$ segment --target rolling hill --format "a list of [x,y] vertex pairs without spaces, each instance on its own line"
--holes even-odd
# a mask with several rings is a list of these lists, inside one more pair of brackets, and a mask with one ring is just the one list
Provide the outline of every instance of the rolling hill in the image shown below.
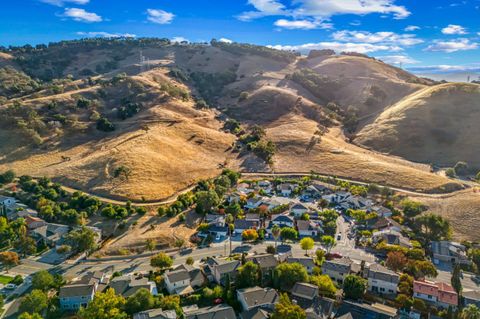
[[[311,171],[429,192],[442,192],[463,188],[462,183],[431,173],[428,165],[410,162],[410,157],[401,158],[382,154],[350,143],[351,132],[360,131],[358,140],[367,145],[364,133],[390,109],[412,95],[437,88],[432,81],[418,78],[404,71],[369,57],[348,53],[337,55],[327,52],[308,57],[253,45],[212,42],[211,44],[175,44],[163,39],[84,39],[41,46],[16,48],[0,54],[0,73],[16,80],[0,92],[1,129],[0,170],[12,168],[20,174],[46,175],[73,187],[96,194],[119,199],[152,200],[166,197],[201,179],[215,176],[224,166],[247,171],[305,172]],[[265,128],[265,140],[275,143],[273,162],[269,165],[241,142],[255,124]],[[226,126],[233,118],[240,127],[238,131],[229,131]],[[116,176],[120,168],[130,172],[124,179]]]

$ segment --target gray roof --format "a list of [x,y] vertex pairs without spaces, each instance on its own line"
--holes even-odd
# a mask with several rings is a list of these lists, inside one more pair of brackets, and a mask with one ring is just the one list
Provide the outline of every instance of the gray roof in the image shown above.
[[353,262],[351,259],[347,258],[340,258],[342,259],[337,259],[329,260],[325,261],[322,265],[322,270],[329,270],[338,272],[343,273],[349,273],[351,270]]
[[271,312],[261,308],[255,308],[248,311],[243,311],[240,315],[241,319],[266,319],[270,318],[270,316]]
[[299,231],[318,230],[318,226],[313,222],[311,221],[301,220],[297,220],[297,225],[298,231]]
[[13,197],[11,197],[0,195],[0,202],[4,202],[3,201],[12,199],[15,200],[15,198]]
[[288,263],[297,263],[301,264],[305,267],[310,268],[314,267],[315,265],[313,258],[309,257],[288,257],[287,260]]
[[245,220],[259,220],[260,216],[259,214],[255,213],[247,213],[245,216]]
[[201,269],[194,267],[190,265],[182,264],[175,268],[175,270],[178,270],[183,269],[187,271],[188,271],[191,281],[194,281],[199,280],[204,278],[202,273]]
[[398,274],[379,264],[373,264],[368,267],[367,273],[368,271],[368,278],[394,283],[398,283],[399,281],[400,276]]
[[172,310],[152,309],[150,310],[144,311],[133,315],[133,319],[175,319],[177,318],[176,311]]
[[264,269],[269,268],[273,268],[277,266],[279,262],[278,261],[273,254],[263,254],[262,255],[258,255],[252,256],[247,258],[247,260],[252,261],[256,264],[259,265],[260,268]]
[[312,284],[307,283],[303,283],[297,282],[294,286],[291,291],[291,294],[296,297],[304,298],[310,300],[314,299],[317,295],[318,297],[318,292],[319,290],[317,286]]
[[257,306],[268,305],[272,305],[278,302],[279,296],[276,290],[272,288],[252,287],[254,288],[249,288],[241,289],[237,290],[238,295],[243,297],[246,305],[250,308]]
[[185,319],[236,319],[235,313],[232,307],[224,304],[214,306],[191,310],[184,310]]
[[301,209],[308,210],[308,208],[304,205],[300,203],[298,203],[294,204],[291,208],[292,209]]
[[165,273],[165,275],[168,279],[170,283],[179,282],[179,281],[190,280],[190,276],[188,271],[184,269],[178,269],[180,270],[169,271]]
[[462,296],[466,299],[474,301],[480,301],[480,291],[478,290],[463,290],[462,292]]
[[81,284],[76,284],[78,285],[70,285],[64,286],[60,288],[59,297],[60,298],[66,298],[82,296],[90,296],[94,293],[95,285],[93,284],[89,284],[85,285]]
[[130,276],[121,276],[112,279],[108,286],[114,289],[116,294],[120,294],[126,297],[130,296],[134,294],[143,287],[150,291],[151,286],[147,278],[143,278],[137,279]]
[[220,274],[230,273],[236,271],[239,266],[241,265],[240,261],[236,260],[232,260],[234,261],[223,261],[219,264],[215,266],[217,270]]
[[234,223],[234,228],[237,229],[250,229],[256,227],[258,227],[258,223],[257,221],[241,219],[237,219]]
[[277,215],[272,218],[273,223],[274,222],[280,222],[289,223],[293,223],[294,219],[291,217],[287,215]]

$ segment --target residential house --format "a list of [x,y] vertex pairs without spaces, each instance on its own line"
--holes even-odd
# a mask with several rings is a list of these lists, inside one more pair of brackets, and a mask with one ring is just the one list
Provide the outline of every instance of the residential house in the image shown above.
[[274,224],[280,227],[294,227],[294,220],[291,216],[283,214],[278,215],[272,216],[271,220],[272,228]]
[[385,207],[381,206],[373,206],[371,209],[371,211],[376,212],[378,216],[383,217],[391,217],[393,213],[392,212],[391,210]]
[[262,205],[264,201],[264,197],[260,196],[254,196],[248,199],[246,204],[244,207],[247,209],[255,209]]
[[177,317],[175,310],[150,309],[152,310],[143,311],[133,315],[133,319],[176,319]]
[[421,299],[434,304],[441,307],[445,308],[452,307],[457,307],[458,303],[458,295],[455,291],[452,286],[442,282],[434,282],[426,280],[415,280],[413,286],[413,297]]
[[260,255],[256,255],[248,257],[247,256],[247,261],[251,261],[257,265],[258,265],[262,275],[262,283],[267,282],[272,278],[273,272],[275,268],[279,263],[279,262],[275,257],[274,255],[270,254],[262,254]]
[[205,217],[205,222],[211,225],[224,226],[225,224],[225,215],[213,214],[207,214]]
[[320,227],[318,223],[310,220],[307,221],[303,220],[297,220],[297,228],[299,236],[300,237],[316,237],[323,233],[323,229]]
[[304,204],[300,203],[296,203],[290,208],[290,212],[297,218],[299,218],[304,214],[308,212],[309,210]]
[[326,200],[330,204],[334,205],[338,205],[346,201],[346,200],[352,196],[351,193],[347,192],[340,191],[335,193],[322,196],[322,198]]
[[228,305],[224,304],[217,305],[203,308],[198,308],[196,305],[183,308],[184,316],[185,319],[237,319],[236,315],[232,307]]
[[35,210],[29,208],[25,208],[21,210],[11,210],[7,212],[7,219],[10,220],[16,220],[19,218],[23,218],[25,219],[30,216],[31,217],[38,217],[38,212]]
[[256,221],[243,219],[236,219],[234,222],[234,230],[235,234],[240,235],[244,232],[243,231],[250,229],[258,229],[259,225],[260,224]]
[[324,194],[330,191],[329,190],[328,188],[320,184],[312,184],[314,185],[310,185],[302,192],[301,199],[306,201],[314,199],[319,199]]
[[397,295],[397,287],[399,282],[400,276],[396,273],[381,265],[376,263],[372,264],[365,269],[365,277],[368,281],[368,289],[370,292],[383,294],[390,295]]
[[346,276],[350,274],[355,272],[358,268],[354,262],[349,258],[339,258],[341,259],[326,260],[322,265],[322,273],[327,275],[334,281],[341,285],[343,282]]
[[272,194],[273,190],[273,187],[271,182],[266,180],[262,181],[260,181],[257,183],[258,187],[262,190],[267,194]]
[[60,308],[67,311],[69,310],[73,311],[77,311],[81,307],[86,307],[90,301],[92,301],[96,292],[96,284],[75,284],[73,285],[66,285],[60,288],[59,294]]
[[28,229],[28,230],[32,230],[45,226],[47,223],[42,219],[38,217],[34,216],[27,215],[25,218],[25,222]]
[[296,189],[297,185],[289,183],[283,183],[277,186],[277,191],[279,191],[282,197],[290,197],[295,189]]
[[109,284],[110,288],[114,289],[115,293],[123,296],[128,297],[136,293],[140,289],[144,288],[151,292],[153,296],[158,294],[156,286],[154,282],[148,280],[148,278],[144,277],[137,278],[130,275],[126,275],[124,276],[116,277],[111,280]]
[[252,193],[254,191],[248,183],[239,183],[236,188],[237,190],[238,191],[247,194]]
[[8,211],[14,206],[16,202],[15,198],[6,196],[0,195],[0,216],[4,216],[7,217],[7,211]]
[[308,273],[311,274],[312,274],[314,267],[316,266],[313,258],[304,256],[296,257],[291,256],[286,258],[287,263],[298,263],[305,267]]
[[53,246],[57,246],[62,244],[64,237],[70,230],[69,226],[63,225],[61,224],[47,223],[42,226],[34,229],[30,231],[31,236],[38,241],[43,241],[46,245]]
[[227,225],[221,226],[215,225],[213,224],[209,226],[208,231],[210,234],[218,240],[227,237],[227,236],[229,232],[229,228]]
[[207,258],[207,265],[208,271],[206,272],[209,280],[213,281],[218,284],[224,285],[228,276],[232,282],[236,276],[237,270],[241,265],[240,261],[236,260],[231,260],[233,261],[223,259],[213,258]]
[[253,221],[258,223],[259,225],[260,223],[260,214],[256,213],[247,213],[245,216],[245,220],[249,221]]
[[350,319],[363,319],[368,318],[383,319],[387,319],[398,318],[398,309],[390,307],[383,304],[375,303],[372,304],[362,303],[344,300],[335,312],[335,318]]
[[271,315],[273,311],[271,309],[259,308],[254,308],[254,309],[247,311],[243,311],[243,312],[239,314],[239,318],[242,319],[266,319],[271,318]]
[[466,251],[467,251],[466,247],[460,243],[448,241],[433,241],[431,244],[431,250],[433,255],[433,259],[434,263],[445,262],[455,264],[459,263],[462,264],[469,264],[470,260],[468,259]]
[[392,229],[381,230],[383,231],[374,232],[372,235],[372,239],[374,243],[377,243],[381,241],[385,241],[388,244],[393,245],[397,245],[408,248],[412,248],[413,247],[408,238],[404,236],[399,232]]
[[167,290],[170,294],[185,295],[192,293],[194,290],[194,288],[202,286],[205,282],[204,276],[200,269],[194,267],[189,265],[180,265],[174,269],[166,272],[164,275],[164,280],[165,286]]
[[262,288],[257,286],[257,287],[248,288],[242,289],[237,289],[237,299],[240,303],[244,311],[249,311],[255,308],[260,308],[273,309],[275,304],[279,301],[279,296],[276,290],[272,288]]
[[402,230],[402,226],[397,222],[389,217],[377,217],[379,218],[371,219],[368,224],[369,229],[381,231],[384,230],[393,230],[397,232],[401,232]]
[[480,290],[476,290],[464,289],[463,288],[462,295],[464,301],[464,305],[465,307],[471,304],[473,304],[480,308]]
[[310,302],[311,302],[319,296],[319,290],[318,286],[309,283],[305,283],[297,282],[294,286],[291,291],[292,298],[296,300],[299,299],[302,301],[304,300]]

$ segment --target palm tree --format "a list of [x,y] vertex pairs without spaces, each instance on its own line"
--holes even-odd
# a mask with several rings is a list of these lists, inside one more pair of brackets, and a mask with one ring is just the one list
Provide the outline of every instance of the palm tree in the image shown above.
[[480,309],[474,304],[470,304],[462,310],[460,318],[463,319],[480,319]]
[[280,236],[281,230],[279,226],[278,225],[274,225],[272,229],[272,234],[275,240],[275,252],[277,248],[277,241]]

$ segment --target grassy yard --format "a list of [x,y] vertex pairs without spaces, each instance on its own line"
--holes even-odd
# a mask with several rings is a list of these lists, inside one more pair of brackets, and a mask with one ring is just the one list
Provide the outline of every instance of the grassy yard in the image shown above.
[[0,275],[0,284],[4,284],[5,285],[9,283],[9,282],[13,280],[13,278],[11,277],[6,276],[2,275]]

